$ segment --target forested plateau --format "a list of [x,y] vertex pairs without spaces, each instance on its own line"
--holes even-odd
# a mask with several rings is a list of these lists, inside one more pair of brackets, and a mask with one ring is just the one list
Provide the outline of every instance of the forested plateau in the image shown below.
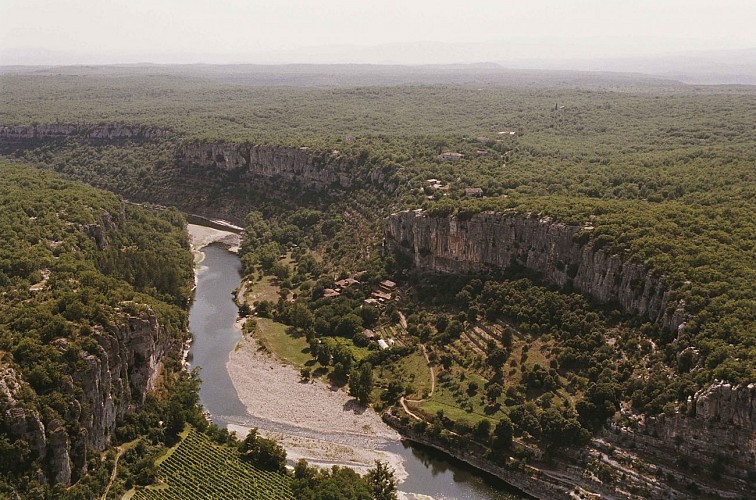
[[105,465],[99,457],[117,439],[118,427],[137,409],[150,402],[149,390],[183,384],[176,369],[186,334],[186,307],[191,296],[192,260],[186,241],[183,216],[174,210],[161,213],[125,204],[116,195],[61,179],[57,175],[3,162],[0,166],[0,203],[2,210],[0,268],[0,333],[2,364],[0,388],[3,495],[17,493],[29,498],[62,495],[66,485],[77,483],[70,496],[87,498],[100,493]]
[[[274,273],[281,283],[281,300],[240,312],[286,324],[293,338],[306,338],[321,375],[346,384],[370,366],[376,384],[361,395],[407,435],[521,474],[567,473],[582,489],[620,496],[749,495],[756,483],[756,261],[756,181],[756,90],[746,86],[684,86],[673,82],[593,77],[591,82],[521,75],[516,82],[472,73],[468,81],[391,84],[304,83],[286,73],[275,87],[249,67],[222,78],[206,69],[71,69],[2,74],[0,78],[0,152],[5,154],[3,208],[29,196],[36,183],[71,186],[52,176],[35,177],[17,164],[26,163],[118,193],[131,202],[154,204],[246,225],[242,258],[249,281]],[[25,377],[5,393],[24,403],[13,415],[29,429],[41,422],[72,451],[68,473],[56,446],[26,437],[30,450],[14,450],[64,484],[77,479],[85,468],[87,447],[104,450],[115,425],[126,417],[120,406],[89,424],[101,430],[80,436],[81,419],[70,403],[82,381],[67,382],[60,364],[36,362],[30,352],[60,357],[59,363],[87,362],[88,339],[134,321],[164,329],[159,352],[127,361],[150,373],[182,331],[191,269],[178,211],[152,212],[93,190],[72,198],[49,196],[33,207],[2,212],[11,244],[0,268],[0,285],[4,287],[3,355],[6,380],[20,370]],[[143,401],[154,381],[148,373],[120,385],[119,402]],[[439,385],[433,393],[409,367],[426,356]],[[378,350],[365,333],[398,340],[396,348]],[[88,267],[87,281],[69,276],[62,264]],[[387,278],[396,284],[387,297],[373,294]],[[350,276],[358,283],[337,288],[334,281]]]

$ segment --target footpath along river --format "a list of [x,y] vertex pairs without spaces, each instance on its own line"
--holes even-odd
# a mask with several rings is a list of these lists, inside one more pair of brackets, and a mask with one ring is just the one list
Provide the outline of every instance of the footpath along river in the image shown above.
[[[370,410],[363,412],[352,405],[345,393],[332,391],[323,383],[301,384],[295,370],[288,366],[282,366],[271,357],[257,352],[251,340],[243,339],[237,324],[237,309],[232,296],[240,281],[241,259],[221,245],[213,244],[202,248],[203,258],[197,273],[197,286],[189,320],[189,326],[194,338],[188,357],[190,368],[199,368],[202,381],[200,392],[201,402],[216,424],[236,431],[241,437],[250,427],[258,427],[264,434],[279,440],[286,448],[290,459],[306,458],[310,463],[326,466],[333,464],[354,466],[361,473],[377,458],[389,462],[401,480],[399,487],[404,498],[464,499],[480,500],[526,498],[508,484],[437,451],[403,441]],[[197,246],[219,238],[219,234],[207,239],[207,228],[189,225]],[[306,416],[308,411],[326,413],[322,418]],[[305,415],[302,420],[292,417],[301,413]],[[347,422],[346,426],[334,422]]]

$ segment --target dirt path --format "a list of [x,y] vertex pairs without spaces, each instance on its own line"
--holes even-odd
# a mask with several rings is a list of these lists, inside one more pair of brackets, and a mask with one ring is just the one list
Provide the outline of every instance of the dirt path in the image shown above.
[[416,420],[421,421],[425,420],[411,411],[406,404],[404,396],[403,395],[400,399],[400,403],[405,412],[410,416]]
[[431,389],[429,394],[427,397],[420,399],[405,399],[404,395],[400,399],[400,403],[405,412],[414,419],[422,422],[424,419],[411,411],[405,402],[420,403],[429,400],[433,395],[435,391],[435,372],[428,355],[425,345],[421,344],[421,349],[430,371],[431,381]]
[[432,397],[435,391],[435,386],[436,380],[434,367],[432,365],[427,352],[425,345],[421,345],[421,348],[429,368],[431,377],[431,390],[429,394],[428,398]]
[[118,466],[118,462],[121,456],[125,450],[123,446],[117,447],[117,451],[114,462],[113,469],[110,479],[103,493],[101,500],[106,500],[109,491],[117,475]]
[[408,324],[406,318],[402,312],[401,311],[397,311],[399,315],[400,320],[400,324],[405,330],[408,328]]

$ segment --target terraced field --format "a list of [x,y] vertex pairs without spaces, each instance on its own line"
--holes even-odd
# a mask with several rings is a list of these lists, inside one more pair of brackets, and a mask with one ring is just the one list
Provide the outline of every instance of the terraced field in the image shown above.
[[277,473],[259,469],[241,460],[233,448],[216,445],[205,436],[191,429],[187,436],[166,460],[158,466],[158,476],[162,484],[137,491],[133,498],[137,500],[181,500],[189,498],[215,500],[230,499],[290,500],[294,498],[291,491],[290,479]]

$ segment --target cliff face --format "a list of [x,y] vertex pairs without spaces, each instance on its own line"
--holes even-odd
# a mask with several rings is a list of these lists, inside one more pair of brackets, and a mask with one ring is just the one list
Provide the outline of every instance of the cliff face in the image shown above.
[[370,183],[390,191],[396,190],[396,185],[390,180],[391,168],[371,172],[363,177],[355,173],[356,166],[353,161],[340,155],[337,151],[327,152],[318,152],[309,149],[268,145],[256,145],[247,143],[211,142],[192,141],[180,144],[177,154],[177,161],[183,167],[236,175],[243,180],[259,180],[296,186],[311,190],[322,191],[331,188],[348,189],[356,187],[362,183]]
[[[249,211],[259,210],[261,199],[283,204],[326,205],[330,201],[318,195],[342,196],[344,192],[366,188],[387,193],[396,191],[400,182],[397,172],[402,168],[397,164],[369,165],[366,157],[354,157],[334,151],[318,151],[308,148],[219,141],[184,140],[170,131],[148,126],[53,124],[55,125],[0,126],[0,155],[51,145],[64,149],[68,165],[90,160],[76,147],[80,142],[96,146],[110,145],[132,147],[137,143],[144,148],[143,154],[160,155],[153,166],[153,182],[146,182],[139,173],[103,158],[104,166],[102,172],[81,175],[77,169],[64,169],[64,174],[85,182],[107,187],[136,202],[147,202],[176,207],[183,211],[213,218],[222,218],[241,225]],[[152,145],[149,141],[166,140],[175,145],[174,158],[163,157],[165,144]],[[41,159],[46,168],[58,168]]]
[[743,465],[740,469],[744,474],[747,469],[756,470],[756,384],[736,386],[723,382],[717,382],[701,390],[687,402],[687,411],[646,419],[644,433],[657,437],[663,442],[675,442],[686,450],[686,455],[711,463],[720,455],[737,464]]
[[[160,370],[163,357],[172,346],[170,336],[158,322],[153,312],[148,310],[136,315],[123,314],[108,328],[98,327],[92,335],[99,345],[99,351],[96,355],[83,352],[78,353],[84,368],[72,374],[69,385],[67,414],[63,415],[69,426],[57,419],[45,422],[36,409],[17,406],[16,396],[26,383],[13,368],[7,366],[0,368],[0,424],[7,430],[11,440],[24,439],[49,468],[48,479],[65,484],[70,484],[73,471],[85,468],[87,445],[103,451],[109,445],[116,425],[130,410],[143,403],[146,392],[151,389]],[[68,339],[60,338],[52,342],[62,353],[70,347]],[[78,433],[70,434],[70,422],[79,423]],[[75,385],[81,387],[82,392],[72,391]]]
[[[631,458],[628,463],[641,465],[638,469],[641,476],[647,476],[647,484],[652,484],[662,476],[673,478],[678,485],[698,484],[703,496],[725,498],[746,498],[752,489],[752,478],[756,470],[756,384],[733,386],[724,382],[717,382],[697,392],[687,403],[687,408],[672,414],[648,418],[635,430],[613,426],[602,434],[602,440],[615,446],[623,448]],[[653,468],[644,470],[642,464],[653,464]],[[621,475],[624,470],[618,470],[617,476]]]
[[117,124],[91,125],[59,124],[50,124],[46,125],[0,126],[0,152],[7,152],[17,148],[37,145],[46,142],[61,140],[71,137],[97,142],[107,142],[121,140],[151,140],[167,138],[172,135],[170,131],[155,127],[139,126],[129,126]]
[[[385,222],[385,249],[409,256],[417,268],[431,272],[463,274],[502,270],[518,266],[538,273],[544,281],[560,286],[571,286],[603,302],[617,303],[627,312],[639,315],[677,331],[685,320],[684,304],[667,305],[669,293],[662,278],[599,248],[595,248],[583,232],[591,229],[556,223],[547,218],[539,218],[513,213],[481,213],[462,221],[457,216],[435,217],[420,211],[407,211],[391,215]],[[669,482],[659,482],[659,476],[674,477],[679,485],[699,484],[702,494],[733,498],[748,490],[748,475],[756,472],[756,384],[738,386],[717,382],[699,391],[687,402],[687,409],[672,414],[646,418],[636,430],[614,428],[593,444],[603,445],[589,451],[605,470],[613,470],[619,484],[629,484],[630,472],[635,484],[653,492],[666,492],[672,498],[686,496]],[[630,458],[619,465],[607,456],[606,442],[611,443]],[[721,479],[710,483],[714,475],[715,470]]]
[[681,303],[673,312],[667,307],[668,293],[662,278],[646,270],[641,265],[625,262],[622,257],[594,247],[591,242],[581,243],[580,233],[589,229],[554,222],[549,218],[538,218],[512,213],[483,212],[463,221],[455,215],[444,217],[433,217],[421,211],[405,211],[390,216],[385,223],[385,242],[388,250],[400,252],[412,258],[415,266],[420,269],[444,273],[475,273],[493,269],[506,270],[514,266],[521,266],[540,275],[546,282],[560,286],[571,286],[603,303],[617,303],[627,312],[641,316],[675,331],[684,322],[684,310]]
[[90,412],[81,416],[81,422],[88,431],[88,442],[101,451],[108,446],[116,423],[121,420],[133,405],[141,405],[148,391],[152,389],[160,369],[163,357],[170,348],[170,337],[151,312],[135,316],[127,316],[107,330],[100,328],[94,333],[94,337],[100,345],[99,355],[88,355],[84,358],[88,369],[75,373],[74,380],[84,388],[84,395],[80,403],[88,407]]

